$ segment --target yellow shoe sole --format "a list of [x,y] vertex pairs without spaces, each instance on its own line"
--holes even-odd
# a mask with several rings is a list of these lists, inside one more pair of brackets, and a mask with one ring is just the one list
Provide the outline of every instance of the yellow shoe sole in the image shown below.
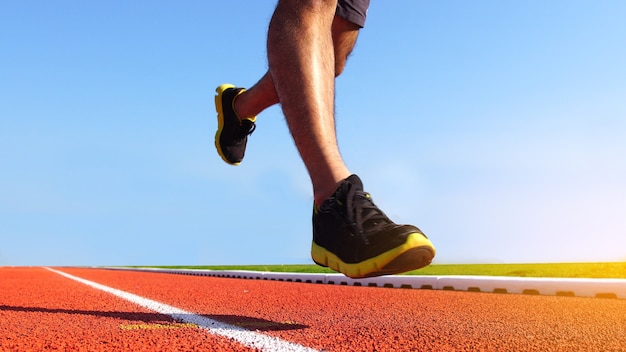
[[[217,114],[218,128],[215,135],[215,139],[214,143],[218,153],[222,160],[231,165],[235,165],[236,166],[240,164],[240,162],[233,163],[227,159],[219,143],[224,126],[224,111],[222,103],[222,95],[224,91],[230,88],[235,88],[235,86],[231,84],[222,84],[216,88],[217,95],[214,97],[215,101],[215,106]],[[256,122],[256,117],[247,117],[247,119],[253,122]],[[242,89],[238,94],[244,93],[245,89]],[[234,98],[233,101],[234,104]],[[233,108],[234,111],[234,105]]]
[[396,274],[418,269],[428,266],[432,261],[436,253],[436,251],[430,240],[420,233],[411,233],[403,244],[377,256],[358,263],[345,263],[333,253],[318,245],[312,242],[311,256],[318,265],[328,267],[345,275],[351,278],[362,278]]

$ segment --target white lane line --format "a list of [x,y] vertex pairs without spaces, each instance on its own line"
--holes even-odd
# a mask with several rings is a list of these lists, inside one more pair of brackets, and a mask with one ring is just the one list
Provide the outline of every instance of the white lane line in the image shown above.
[[133,294],[84,279],[47,267],[45,269],[94,288],[114,295],[143,307],[162,314],[167,315],[178,321],[194,324],[214,335],[230,338],[246,346],[264,351],[317,351],[308,347],[300,345],[277,338],[244,329],[240,327],[231,325],[199,315],[162,303]]

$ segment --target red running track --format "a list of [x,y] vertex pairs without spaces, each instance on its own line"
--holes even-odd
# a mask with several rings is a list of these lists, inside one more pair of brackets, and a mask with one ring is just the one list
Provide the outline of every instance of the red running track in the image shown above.
[[288,350],[305,347],[326,351],[626,351],[626,300],[548,296],[538,296],[346,286],[206,277],[96,269],[58,268],[62,272],[149,299],[199,315],[204,319],[226,323],[224,331],[244,331],[244,340],[216,335],[200,324],[183,322],[43,268],[20,268],[0,267],[0,351],[32,351],[51,350],[76,351],[251,351],[256,349],[245,345],[247,333],[281,342],[268,350]]

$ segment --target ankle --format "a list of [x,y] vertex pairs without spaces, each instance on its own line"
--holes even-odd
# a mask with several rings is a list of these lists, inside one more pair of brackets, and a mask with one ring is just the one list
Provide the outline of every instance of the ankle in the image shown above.
[[314,195],[314,204],[316,208],[319,208],[322,204],[323,203],[333,195],[336,190],[336,187],[332,192],[328,193],[320,193],[320,195]]
[[256,114],[250,112],[248,101],[248,90],[243,89],[234,99],[233,102],[233,110],[240,121],[247,119],[253,122],[257,121],[256,120]]
[[314,203],[316,207],[322,206],[320,205],[332,196],[337,190],[342,182],[350,176],[349,172],[345,177],[341,176],[336,177],[323,184],[314,185]]
[[240,116],[244,116],[240,113],[242,107],[241,104],[241,98],[244,93],[245,95],[245,89],[238,94],[237,94],[233,100],[232,104],[233,110],[240,122],[244,119]]

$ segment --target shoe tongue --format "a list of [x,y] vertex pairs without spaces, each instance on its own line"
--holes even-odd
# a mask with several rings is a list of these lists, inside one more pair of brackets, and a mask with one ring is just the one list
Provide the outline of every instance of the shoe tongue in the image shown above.
[[363,191],[363,185],[361,180],[355,173],[344,180],[344,182],[347,182],[355,186],[357,190]]
[[348,194],[351,189],[358,191],[363,191],[363,185],[361,179],[357,175],[353,174],[347,178],[342,181],[339,186],[335,192],[331,197],[341,201],[341,202],[345,201]]

